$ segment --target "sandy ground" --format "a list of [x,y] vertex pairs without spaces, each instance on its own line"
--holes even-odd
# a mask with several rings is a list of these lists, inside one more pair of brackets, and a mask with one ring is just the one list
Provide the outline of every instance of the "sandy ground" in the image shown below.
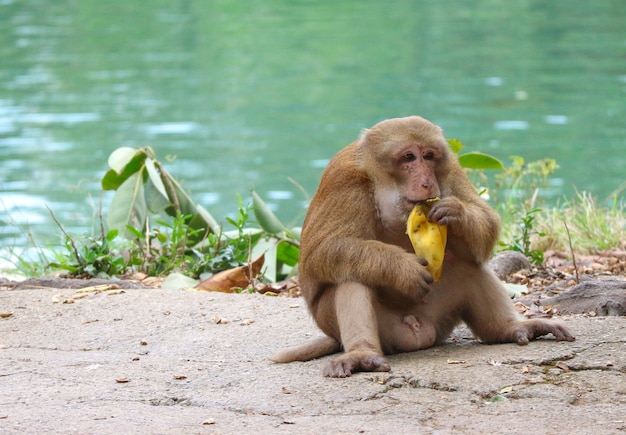
[[324,379],[319,372],[323,360],[282,365],[269,362],[268,356],[281,347],[300,343],[318,333],[308,315],[303,300],[255,295],[236,295],[157,289],[81,293],[71,289],[0,290],[0,433],[161,434],[263,434],[298,433],[435,434],[466,433],[603,434],[626,433],[626,317],[564,317],[578,339],[572,343],[542,339],[527,346],[478,344],[465,329],[457,330],[452,341],[440,347],[391,357],[392,373],[360,373],[345,379]]

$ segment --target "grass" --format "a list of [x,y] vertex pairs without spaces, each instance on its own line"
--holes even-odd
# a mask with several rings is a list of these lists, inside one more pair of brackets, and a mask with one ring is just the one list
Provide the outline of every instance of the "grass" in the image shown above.
[[626,212],[624,203],[614,197],[612,207],[600,207],[590,194],[584,192],[577,194],[575,199],[546,210],[541,213],[535,224],[537,231],[546,234],[542,237],[533,237],[532,248],[543,251],[552,250],[569,251],[571,236],[571,244],[577,253],[592,254],[613,249],[626,249]]

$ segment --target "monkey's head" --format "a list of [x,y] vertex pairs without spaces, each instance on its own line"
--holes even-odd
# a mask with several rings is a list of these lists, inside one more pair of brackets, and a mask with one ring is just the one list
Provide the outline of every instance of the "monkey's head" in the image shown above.
[[449,170],[449,166],[454,157],[440,127],[418,116],[385,120],[362,132],[357,145],[363,170],[368,174],[379,196],[383,190],[387,201],[392,201],[407,213],[418,203],[441,195],[440,180]]

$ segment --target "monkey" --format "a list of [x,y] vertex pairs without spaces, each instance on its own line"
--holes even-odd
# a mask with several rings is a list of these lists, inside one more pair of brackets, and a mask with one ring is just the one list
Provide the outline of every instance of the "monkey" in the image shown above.
[[[523,345],[538,337],[551,334],[559,341],[575,341],[569,329],[560,323],[544,319],[526,319],[515,310],[502,283],[486,266],[499,236],[500,217],[480,196],[459,164],[458,158],[448,144],[440,127],[421,117],[411,116],[385,120],[362,132],[358,139],[337,153],[324,170],[319,186],[309,206],[301,233],[299,271],[300,288],[311,315],[325,336],[281,351],[269,358],[278,363],[309,360],[343,351],[324,365],[322,372],[327,377],[347,377],[356,371],[383,372],[392,369],[385,355],[430,348],[445,341],[457,325],[464,322],[479,340],[488,344],[512,342]],[[440,198],[429,210],[428,221],[447,226],[448,236],[441,278],[437,283],[426,269],[427,262],[414,253],[405,227],[408,216],[415,205],[436,197]]]

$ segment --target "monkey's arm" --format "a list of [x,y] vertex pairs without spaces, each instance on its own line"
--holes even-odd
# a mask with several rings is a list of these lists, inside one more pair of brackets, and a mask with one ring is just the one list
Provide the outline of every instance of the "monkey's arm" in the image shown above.
[[428,288],[433,279],[423,266],[423,260],[397,246],[378,241],[376,233],[381,225],[377,209],[366,180],[352,178],[326,184],[335,187],[330,193],[322,183],[315,199],[310,206],[302,239],[300,265],[300,274],[304,281],[330,285],[351,281],[359,282],[373,289],[381,288],[398,291],[412,298],[421,296]]
[[[449,176],[455,182],[441,183],[444,187],[442,191],[442,199],[434,204],[427,218],[432,222],[448,226],[448,248],[458,256],[464,257],[477,264],[481,264],[487,261],[491,256],[499,235],[500,225],[500,219],[496,212],[491,209],[478,194],[465,175],[457,172],[457,176]],[[444,186],[450,186],[447,190]]]

